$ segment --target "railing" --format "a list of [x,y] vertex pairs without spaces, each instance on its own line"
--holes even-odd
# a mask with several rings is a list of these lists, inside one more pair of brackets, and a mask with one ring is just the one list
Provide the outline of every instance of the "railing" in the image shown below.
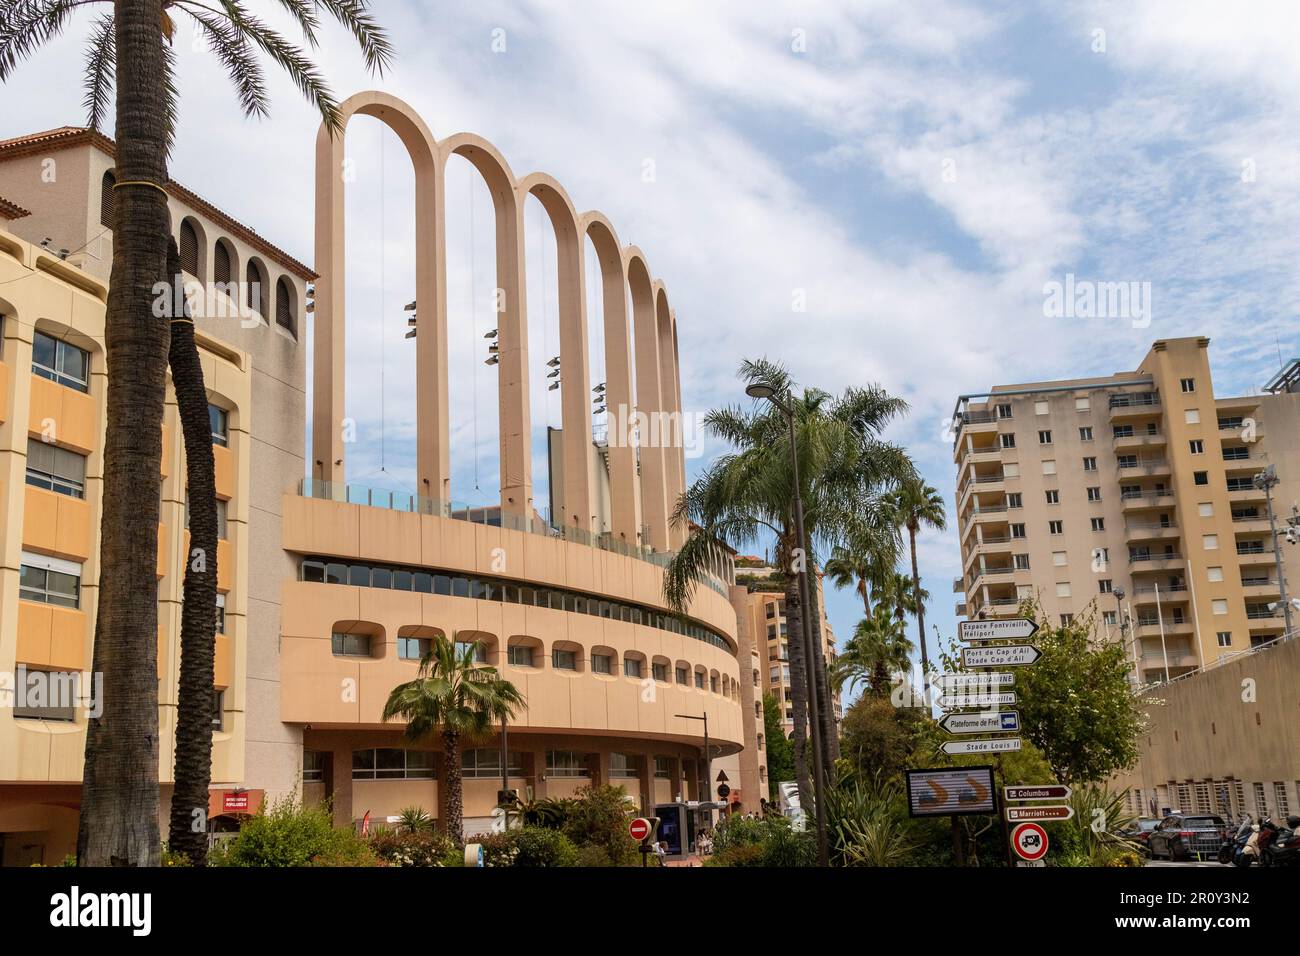
[[1126,530],[1133,531],[1166,530],[1177,530],[1177,525],[1172,523],[1150,522],[1126,523]]
[[[1170,678],[1168,684],[1187,679],[1230,663],[1244,656],[1269,651],[1294,638],[1300,630],[1288,633],[1284,633],[1265,642],[1240,650],[1221,655],[1211,662],[1194,668],[1190,671]],[[1154,684],[1164,684],[1162,680]]]
[[1158,395],[1154,393],[1122,393],[1109,395],[1109,408],[1156,406],[1160,404]]
[[1148,499],[1154,501],[1164,498],[1170,498],[1174,497],[1174,492],[1168,489],[1163,491],[1143,492],[1123,492],[1121,495],[1121,501],[1128,501],[1144,499]]
[[[319,500],[325,500],[408,513],[434,516],[565,540],[647,562],[663,568],[674,558],[675,552],[662,552],[617,538],[610,532],[592,532],[575,527],[553,525],[541,515],[531,517],[505,513],[496,505],[472,505],[394,491],[304,477],[299,484],[299,496]],[[727,586],[711,574],[700,578],[701,582],[724,598],[728,597]]]
[[974,571],[972,575],[972,583],[976,582],[982,577],[988,575],[1005,574],[1014,572],[1015,568],[1013,564],[1004,566],[998,566],[981,568]]
[[1261,620],[1284,619],[1284,615],[1281,609],[1276,610],[1266,609],[1248,609],[1246,615],[1249,620]]
[[993,412],[985,411],[968,412],[961,414],[962,424],[980,424],[994,422],[1000,419]]
[[1168,459],[1162,458],[1140,458],[1133,461],[1125,461],[1121,460],[1117,462],[1118,469],[1146,469],[1148,470],[1167,467],[1169,463]]
[[1173,585],[1171,586],[1162,586],[1158,588],[1154,586],[1133,587],[1133,592],[1134,596],[1148,594],[1154,594],[1158,593],[1162,595],[1173,592],[1183,592],[1187,591],[1186,585]]
[[1140,554],[1130,554],[1129,559],[1130,563],[1134,563],[1171,560],[1182,560],[1181,554],[1174,552],[1172,553]]

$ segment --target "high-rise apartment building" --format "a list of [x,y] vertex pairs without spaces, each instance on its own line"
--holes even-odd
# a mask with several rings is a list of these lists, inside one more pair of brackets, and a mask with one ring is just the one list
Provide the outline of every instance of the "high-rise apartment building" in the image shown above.
[[[1014,615],[1021,600],[1034,598],[1054,622],[1096,610],[1100,632],[1127,642],[1143,683],[1170,678],[1281,636],[1286,625],[1265,493],[1254,478],[1271,465],[1280,480],[1271,493],[1281,526],[1300,494],[1300,394],[1294,365],[1274,378],[1260,395],[1224,397],[1214,394],[1207,338],[1190,337],[1156,341],[1135,370],[1102,377],[997,386],[987,392],[960,396],[954,418],[957,512],[963,573],[954,583],[958,613],[971,619]],[[1282,568],[1297,568],[1298,557],[1282,543]]]

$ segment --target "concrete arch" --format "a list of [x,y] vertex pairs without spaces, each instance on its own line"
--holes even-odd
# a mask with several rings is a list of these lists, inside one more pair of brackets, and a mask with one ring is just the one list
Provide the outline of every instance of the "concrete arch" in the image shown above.
[[601,212],[589,211],[581,215],[581,231],[592,241],[601,271],[606,381],[606,406],[609,411],[608,448],[610,483],[611,531],[615,538],[631,544],[637,542],[639,497],[635,447],[627,438],[627,429],[634,409],[632,365],[632,346],[627,307],[627,273],[621,245],[612,224]]
[[[665,474],[665,490],[669,516],[673,513],[685,488],[684,455],[684,436],[677,365],[675,360],[676,348],[675,320],[663,282],[657,279],[654,284],[655,300],[655,330],[658,344],[661,406],[664,413],[661,433]],[[669,522],[669,548],[676,549],[684,543],[687,528],[674,526]]]
[[563,488],[551,490],[558,508],[552,519],[555,524],[593,531],[592,520],[595,511],[590,464],[591,435],[590,372],[586,307],[584,237],[575,208],[563,187],[549,174],[534,172],[523,178],[517,186],[521,201],[531,194],[538,199],[546,213],[555,234],[561,368],[562,461]]
[[364,91],[349,98],[338,107],[343,130],[334,136],[322,123],[316,141],[316,233],[315,268],[320,275],[315,291],[312,453],[314,478],[340,483],[345,479],[343,429],[345,403],[344,380],[345,274],[344,191],[353,172],[344,152],[346,125],[354,115],[366,115],[383,121],[401,140],[413,165],[415,176],[415,291],[421,317],[416,345],[417,413],[417,470],[420,494],[440,501],[439,514],[445,510],[450,491],[445,272],[446,268],[442,165],[438,144],[421,118],[406,102],[383,92]]
[[628,245],[623,252],[632,306],[632,327],[635,346],[636,378],[636,418],[640,431],[638,443],[641,469],[641,522],[648,530],[648,544],[658,551],[670,551],[668,483],[665,450],[659,434],[664,403],[659,340],[656,324],[656,284],[643,255],[637,247]]
[[492,197],[495,213],[496,272],[497,280],[498,373],[501,506],[503,521],[514,525],[533,516],[531,453],[531,426],[524,258],[523,196],[505,158],[493,144],[475,134],[457,133],[440,143],[440,180],[449,158],[454,155],[467,159],[482,176]]

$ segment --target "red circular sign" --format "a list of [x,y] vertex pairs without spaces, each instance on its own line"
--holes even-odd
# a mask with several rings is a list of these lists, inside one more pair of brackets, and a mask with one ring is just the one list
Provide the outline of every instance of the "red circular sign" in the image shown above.
[[629,832],[632,838],[638,841],[642,841],[649,837],[652,828],[650,821],[644,818],[634,818],[629,825]]
[[1011,839],[1014,850],[1022,858],[1028,861],[1036,861],[1044,857],[1048,849],[1048,838],[1045,830],[1037,823],[1028,822],[1020,824],[1013,829]]

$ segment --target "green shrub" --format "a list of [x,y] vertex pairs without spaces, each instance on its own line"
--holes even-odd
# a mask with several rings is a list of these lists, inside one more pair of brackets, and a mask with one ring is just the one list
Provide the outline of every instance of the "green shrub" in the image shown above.
[[305,807],[298,805],[291,796],[276,802],[269,810],[264,806],[258,814],[244,822],[238,834],[223,851],[210,855],[210,864],[249,867],[341,866],[374,866],[374,857],[365,841],[350,828],[335,829],[329,810],[323,806]]
[[578,858],[577,865],[581,867],[597,867],[608,868],[614,865],[605,849],[595,844],[589,844],[578,848]]
[[369,847],[378,860],[390,866],[407,867],[443,867],[448,853],[460,854],[450,837],[429,829],[395,831],[380,830],[369,838]]
[[481,843],[484,851],[484,862],[486,867],[571,867],[579,865],[579,854],[577,848],[563,833],[549,828],[536,826],[525,826],[502,833],[481,835],[469,841]]
[[814,865],[816,860],[815,840],[812,834],[793,831],[789,821],[782,817],[771,817],[760,819],[748,819],[734,814],[718,824],[713,833],[714,855],[706,860],[706,865],[719,866],[748,866],[793,867]]
[[164,844],[162,848],[161,857],[161,866],[166,867],[190,867],[193,865],[189,857],[185,854],[171,850]]
[[633,808],[622,786],[586,786],[577,792],[576,799],[569,807],[562,831],[575,846],[595,845],[602,848],[613,865],[620,866],[634,862],[638,854],[638,843],[629,835],[627,825]]
[[399,812],[396,828],[402,831],[412,833],[416,832],[433,831],[435,827],[434,818],[422,808],[417,806],[408,806]]
[[853,777],[844,778],[837,786],[830,788],[826,795],[828,841],[833,863],[845,866],[869,866],[876,867],[906,865],[915,846],[911,834],[911,824],[900,785],[893,779],[878,775],[868,783]]
[[766,865],[764,847],[760,844],[745,844],[743,845],[734,845],[723,851],[717,852],[706,859],[704,865],[711,867],[760,867]]

